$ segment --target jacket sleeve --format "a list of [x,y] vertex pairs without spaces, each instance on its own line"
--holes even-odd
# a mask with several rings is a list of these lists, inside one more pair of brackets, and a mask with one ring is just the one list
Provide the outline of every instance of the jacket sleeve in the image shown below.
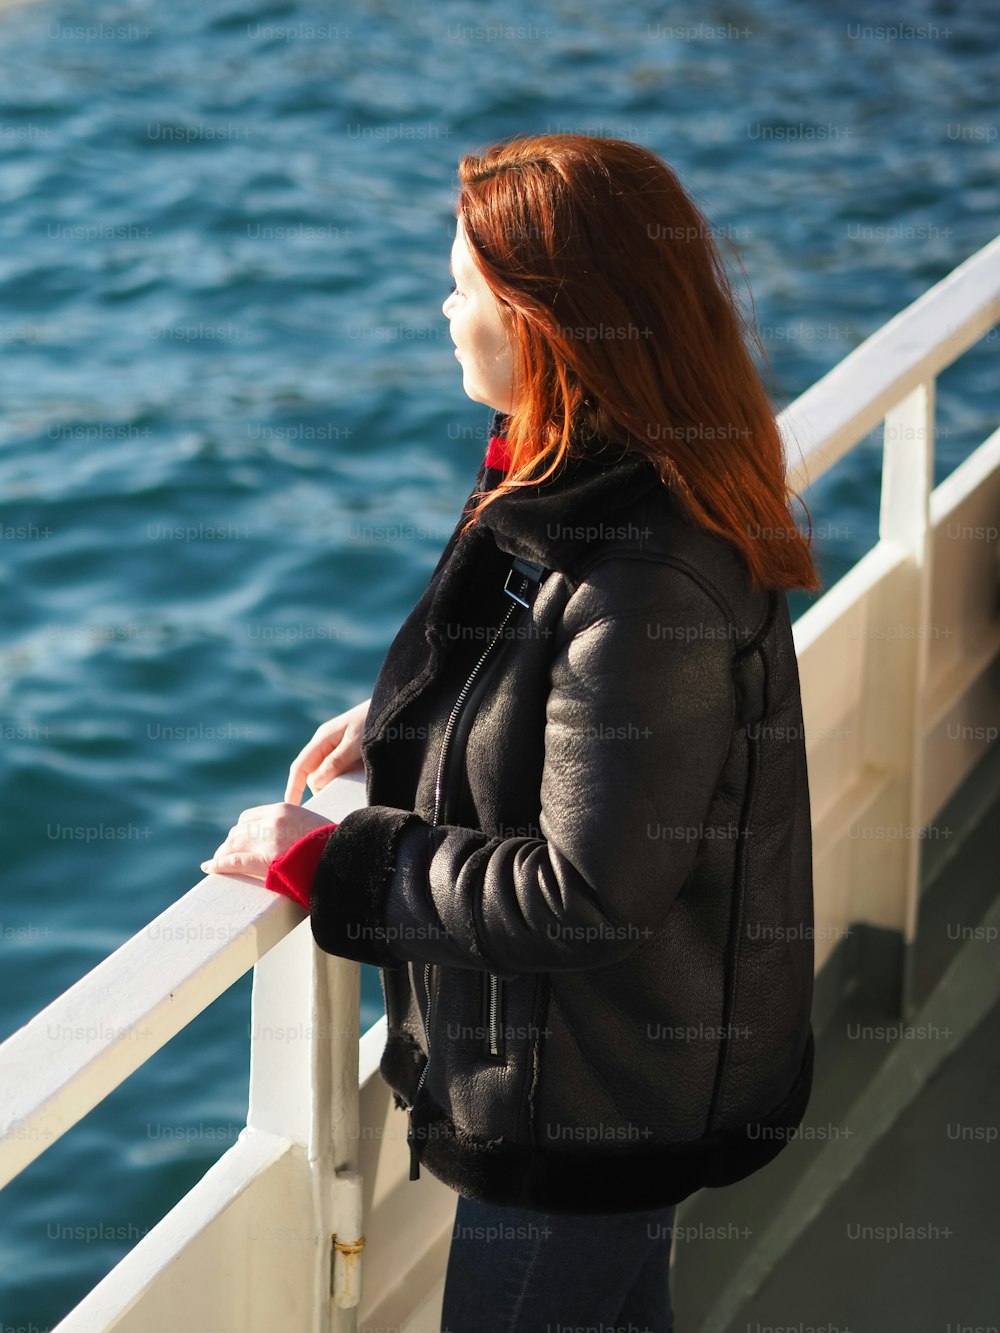
[[326,951],[387,967],[415,960],[491,971],[501,976],[536,970],[582,969],[615,963],[662,929],[671,905],[692,870],[732,738],[735,710],[731,621],[692,571],[664,563],[613,557],[598,564],[570,597],[555,635],[546,710],[538,837],[497,837],[469,827],[430,824],[413,812],[375,805],[348,813],[326,843],[312,886],[311,915],[314,939]]

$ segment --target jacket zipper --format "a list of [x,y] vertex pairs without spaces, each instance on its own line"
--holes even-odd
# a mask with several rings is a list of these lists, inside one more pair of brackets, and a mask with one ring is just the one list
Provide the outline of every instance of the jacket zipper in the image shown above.
[[499,1056],[499,1012],[498,998],[499,980],[495,974],[489,973],[489,1053],[494,1056]]
[[[513,600],[507,609],[496,632],[473,667],[456,700],[447,723],[439,756],[435,785],[435,798],[432,825],[436,826],[440,817],[443,791],[443,780],[448,749],[458,717],[474,682],[484,663],[502,636],[504,629],[519,605],[528,606],[524,597],[531,579],[522,572],[518,594],[509,591],[509,581],[506,589]],[[424,1027],[427,1056],[412,1102],[407,1109],[409,1118],[408,1139],[410,1150],[410,1180],[419,1179],[419,1158],[417,1153],[411,1114],[424,1084],[429,1066],[432,995],[431,978],[432,964],[425,962],[423,968],[423,981],[426,1001]],[[496,999],[498,979],[490,972],[490,1053],[497,1053],[499,1048],[496,1021],[497,1008]]]

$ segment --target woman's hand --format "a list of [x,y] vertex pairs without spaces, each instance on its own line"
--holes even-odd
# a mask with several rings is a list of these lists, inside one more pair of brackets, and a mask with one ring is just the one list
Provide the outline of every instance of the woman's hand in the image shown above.
[[336,776],[351,769],[361,762],[361,742],[370,698],[319,726],[309,742],[292,762],[285,794],[285,802],[300,802],[307,783],[316,794]]
[[248,809],[242,812],[237,823],[210,859],[200,864],[204,873],[224,873],[241,874],[265,880],[270,862],[280,856],[312,829],[335,822],[299,805],[283,802]]

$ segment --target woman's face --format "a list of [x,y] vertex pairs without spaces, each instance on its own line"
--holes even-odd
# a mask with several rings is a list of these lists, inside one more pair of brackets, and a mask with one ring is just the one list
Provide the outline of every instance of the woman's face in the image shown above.
[[470,398],[504,412],[512,409],[513,349],[500,317],[500,307],[474,262],[466,239],[462,220],[458,219],[451,255],[451,264],[455,287],[443,304],[442,310],[450,322],[450,331],[463,372],[463,389]]

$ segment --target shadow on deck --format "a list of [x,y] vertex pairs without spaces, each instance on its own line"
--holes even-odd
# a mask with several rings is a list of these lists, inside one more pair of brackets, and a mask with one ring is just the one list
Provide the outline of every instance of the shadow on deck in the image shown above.
[[817,978],[814,1025],[817,1041],[813,1095],[800,1135],[762,1172],[722,1191],[704,1190],[680,1205],[672,1285],[677,1333],[994,1333],[1000,1326],[1000,1265],[996,1260],[1000,1213],[1000,746],[995,742],[929,830],[951,831],[947,836],[926,838],[917,939],[910,962],[913,1002],[910,1014],[901,1018],[897,1001],[903,960],[899,933],[866,926],[854,928]]

